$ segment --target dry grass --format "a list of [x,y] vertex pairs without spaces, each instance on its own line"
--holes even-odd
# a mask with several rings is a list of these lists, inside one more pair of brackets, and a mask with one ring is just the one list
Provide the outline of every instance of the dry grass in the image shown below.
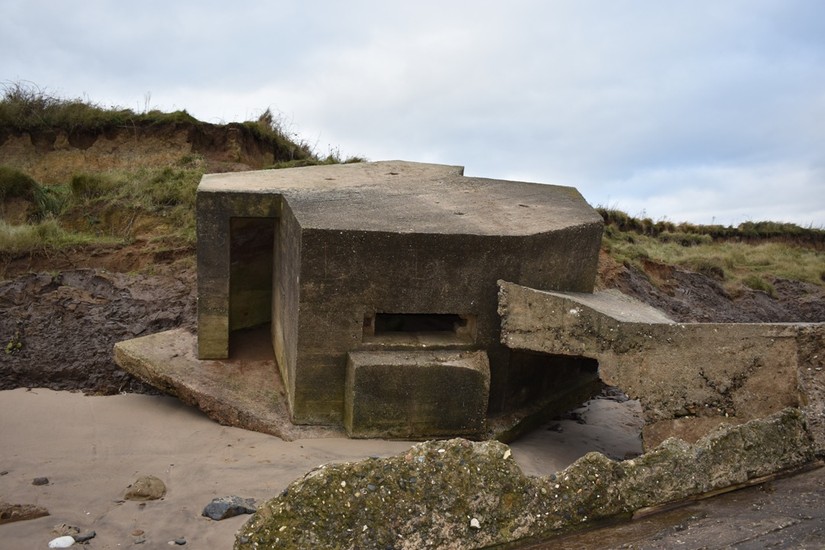
[[106,242],[113,242],[113,239],[103,239],[97,236],[69,231],[63,228],[56,219],[50,218],[32,224],[18,225],[11,225],[0,219],[0,255],[4,254],[15,255],[25,253],[32,253],[43,252]]
[[[692,226],[694,232],[667,231],[642,233],[634,229],[623,229],[607,220],[603,246],[618,262],[643,268],[643,260],[651,260],[659,263],[678,266],[703,273],[723,282],[728,290],[734,292],[743,286],[773,293],[771,281],[775,276],[825,286],[825,248],[821,239],[825,234],[821,230],[782,224],[763,223],[764,236],[758,235],[752,225],[737,230],[749,232],[747,239],[740,234],[734,237],[713,237],[709,232],[703,233],[702,228],[713,228],[713,226]],[[728,234],[736,234],[737,229],[729,228]],[[638,227],[646,225],[637,220]],[[783,226],[788,231],[778,231]]]

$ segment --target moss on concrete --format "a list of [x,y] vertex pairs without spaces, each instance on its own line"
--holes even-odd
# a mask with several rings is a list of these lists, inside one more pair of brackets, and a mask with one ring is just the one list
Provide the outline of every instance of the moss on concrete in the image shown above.
[[814,459],[814,446],[803,415],[797,409],[787,409],[772,417],[714,431],[694,445],[673,438],[639,458],[618,463],[598,453],[590,453],[556,475],[536,478],[525,476],[512,458],[508,446],[497,442],[472,443],[462,439],[426,442],[412,447],[407,453],[384,459],[371,459],[355,463],[321,466],[289,486],[281,495],[265,503],[237,534],[236,550],[259,548],[480,548],[546,538],[605,519],[627,517],[639,509],[674,502],[805,465]]

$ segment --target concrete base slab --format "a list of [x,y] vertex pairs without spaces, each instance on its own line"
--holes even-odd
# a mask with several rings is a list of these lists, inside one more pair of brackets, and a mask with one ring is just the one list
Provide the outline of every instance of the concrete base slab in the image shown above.
[[449,436],[484,437],[490,380],[489,363],[485,352],[435,351],[381,351],[377,352],[354,352],[349,354],[345,390],[344,425],[350,437],[422,439]]
[[268,328],[237,333],[236,337],[241,340],[236,347],[241,351],[233,357],[223,360],[198,360],[196,349],[196,336],[184,329],[177,329],[117,343],[114,350],[116,362],[121,368],[159,389],[201,409],[205,414],[219,423],[274,435],[286,440],[326,437],[341,437],[345,435],[343,430],[336,426],[298,426],[290,421],[285,390],[276,366],[269,341]]

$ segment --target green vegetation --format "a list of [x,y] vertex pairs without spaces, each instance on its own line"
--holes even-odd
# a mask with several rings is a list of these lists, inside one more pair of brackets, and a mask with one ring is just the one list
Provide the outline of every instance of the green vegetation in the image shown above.
[[0,165],[0,205],[11,199],[18,198],[31,205],[27,217],[31,221],[38,221],[49,215],[57,213],[62,207],[64,199],[60,190],[53,189],[41,186],[33,178],[18,170]]
[[100,174],[76,174],[66,185],[43,186],[22,172],[0,165],[0,206],[9,198],[18,197],[26,201],[32,212],[24,223],[13,224],[0,219],[0,254],[14,254],[44,252],[87,245],[129,242],[134,236],[137,222],[143,222],[154,238],[172,243],[194,244],[195,238],[195,201],[196,187],[203,173],[203,168],[181,167],[139,168],[129,171],[113,171]]
[[778,277],[798,280],[825,286],[825,230],[812,228],[803,228],[795,225],[769,222],[747,222],[736,227],[708,226],[663,222],[634,218],[620,211],[598,208],[605,222],[603,247],[615,260],[628,266],[632,265],[644,272],[646,261],[678,266],[705,274],[723,283],[727,290],[733,293],[744,287],[760,290],[774,296],[771,278]]
[[46,253],[56,250],[87,245],[118,242],[114,239],[97,237],[93,235],[79,233],[64,229],[55,219],[51,218],[34,224],[12,225],[0,219],[0,256],[7,254],[35,253],[42,252]]
[[[77,173],[53,185],[43,185],[21,170],[0,164],[0,258],[24,254],[48,254],[55,250],[116,243],[128,243],[138,238],[168,244],[170,248],[193,248],[195,241],[195,199],[197,185],[208,166],[202,155],[191,153],[157,166],[137,161],[127,169],[107,169]],[[10,134],[28,133],[33,137],[39,134],[54,136],[58,131],[66,133],[71,144],[73,136],[94,137],[117,129],[185,124],[193,126],[197,132],[209,130],[213,126],[194,119],[185,111],[166,113],[154,110],[140,114],[128,109],[102,107],[83,99],[62,99],[29,84],[14,83],[5,85],[0,104],[0,143]],[[267,108],[256,120],[227,125],[252,135],[257,144],[273,152],[274,168],[364,161],[357,157],[342,160],[337,150],[323,156],[316,154],[312,147],[288,129],[289,125]]]
[[81,129],[85,131],[99,131],[110,128],[143,123],[154,124],[199,123],[185,111],[166,113],[155,110],[138,114],[129,109],[106,108],[82,99],[65,99],[56,97],[32,84],[18,83],[5,84],[3,97],[0,101],[0,129],[22,132],[52,131],[60,129],[69,132]]
[[[32,134],[62,130],[71,135],[78,132],[95,134],[111,129],[141,126],[188,124],[195,126],[211,126],[194,118],[184,110],[167,113],[157,110],[140,113],[117,107],[104,107],[81,98],[71,99],[59,98],[31,84],[17,82],[4,85],[3,95],[0,99],[0,132],[27,132]],[[266,109],[256,120],[230,125],[244,127],[262,143],[272,148],[276,162],[274,168],[363,161],[359,156],[343,160],[337,152],[331,152],[325,156],[318,155],[310,144],[300,139],[296,133],[288,131],[288,124],[282,119],[274,116],[270,109]]]
[[7,355],[13,354],[19,352],[23,347],[23,343],[20,336],[20,332],[18,328],[10,339],[6,345],[5,350]]
[[781,223],[765,221],[759,222],[744,222],[736,227],[717,225],[698,225],[687,223],[674,223],[666,220],[654,222],[651,218],[635,218],[620,210],[611,208],[597,207],[597,211],[601,214],[607,227],[612,227],[623,233],[632,233],[654,237],[664,241],[682,241],[685,246],[723,240],[758,241],[769,239],[811,244],[821,248],[825,247],[825,230],[811,227],[806,228],[789,223]]
[[203,174],[203,167],[168,166],[159,168],[143,167],[132,170],[112,171],[100,174],[76,174],[69,184],[72,198],[60,219],[67,225],[98,236],[128,240],[133,236],[136,221],[151,221],[154,238],[182,242],[192,245],[195,241],[195,208],[196,188]]

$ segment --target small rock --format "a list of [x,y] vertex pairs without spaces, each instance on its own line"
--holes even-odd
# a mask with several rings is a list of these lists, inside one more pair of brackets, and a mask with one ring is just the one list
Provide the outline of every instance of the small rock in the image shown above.
[[141,535],[141,536],[136,537],[134,541],[133,540],[133,544],[137,545],[139,544],[143,544],[147,541],[146,540],[145,536]]
[[9,472],[6,470],[2,470],[4,471],[0,471],[0,476],[4,476],[8,474]]
[[32,485],[39,486],[48,485],[49,481],[47,477],[37,477],[32,480]]
[[476,518],[472,518],[470,521],[470,527],[474,529],[479,529],[481,528],[479,520]]
[[128,487],[124,498],[128,500],[134,500],[143,501],[160,499],[165,495],[166,487],[163,481],[154,476],[143,476],[135,481],[133,484]]
[[237,496],[229,496],[213,499],[203,510],[202,515],[217,521],[243,514],[253,514],[256,510],[256,505],[254,499],[249,498],[245,499]]
[[187,543],[188,542],[184,539],[186,538],[181,537],[168,542],[169,546],[178,545],[186,545]]
[[67,548],[72,546],[75,542],[75,540],[72,536],[66,535],[51,540],[48,544],[48,548]]
[[80,534],[73,537],[76,543],[84,543],[96,537],[96,531],[91,531],[86,533]]
[[137,537],[144,535],[145,532],[141,529],[134,529],[131,534],[132,536]]

